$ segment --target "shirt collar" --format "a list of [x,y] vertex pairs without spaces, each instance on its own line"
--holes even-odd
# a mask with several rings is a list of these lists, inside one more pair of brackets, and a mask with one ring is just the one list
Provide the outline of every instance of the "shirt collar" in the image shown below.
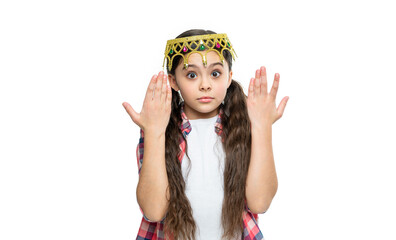
[[[181,104],[181,112],[182,122],[180,126],[180,128],[185,138],[190,132],[191,132],[192,128],[190,123],[184,111],[184,100]],[[214,131],[220,136],[221,136],[222,130],[222,125],[221,121],[223,114],[224,111],[223,110],[221,106],[218,114],[216,122],[214,127]]]

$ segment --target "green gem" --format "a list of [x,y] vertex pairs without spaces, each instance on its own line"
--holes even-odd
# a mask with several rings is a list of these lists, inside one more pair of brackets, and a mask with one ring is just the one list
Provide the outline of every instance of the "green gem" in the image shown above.
[[227,43],[228,47],[230,47],[230,43],[228,41]]
[[204,44],[203,46],[202,44],[200,47],[200,50],[204,50],[205,48]]
[[171,49],[169,53],[169,54],[173,54],[173,49]]

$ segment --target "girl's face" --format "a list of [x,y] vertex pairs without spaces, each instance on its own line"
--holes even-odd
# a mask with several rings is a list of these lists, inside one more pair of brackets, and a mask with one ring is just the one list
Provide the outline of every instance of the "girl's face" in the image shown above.
[[[184,111],[188,119],[210,118],[216,116],[219,112],[219,107],[226,95],[227,90],[231,83],[232,79],[232,71],[228,71],[228,64],[226,60],[224,60],[224,66],[221,62],[219,55],[213,51],[207,52],[207,67],[203,65],[202,56],[198,53],[194,53],[189,56],[188,63],[188,68],[184,69],[183,59],[177,67],[175,71],[175,76],[169,74],[169,83],[173,89],[180,92],[184,100]],[[211,101],[199,101],[200,97],[211,97]]]

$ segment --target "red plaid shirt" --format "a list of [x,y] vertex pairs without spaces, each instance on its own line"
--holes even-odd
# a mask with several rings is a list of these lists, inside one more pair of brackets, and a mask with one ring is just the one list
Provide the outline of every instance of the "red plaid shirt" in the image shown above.
[[[165,240],[164,233],[164,223],[166,216],[160,221],[154,222],[148,219],[144,214],[141,208],[140,209],[143,216],[141,222],[136,240]],[[244,228],[242,238],[242,240],[259,240],[264,239],[258,225],[258,215],[251,212],[245,200],[245,208],[243,216],[243,220]],[[140,174],[140,170],[142,165],[143,160],[144,146],[144,133],[142,129],[140,129],[140,137],[139,142],[137,146],[136,152],[138,168],[139,169],[138,173]],[[181,114],[183,121],[180,127],[185,138],[189,134],[192,128],[184,112],[184,101],[181,107]],[[222,132],[221,118],[223,111],[220,107],[220,111],[217,118],[214,130],[220,136]],[[183,151],[177,156],[181,164],[185,152],[185,148],[186,144],[182,137],[180,138],[180,147]]]

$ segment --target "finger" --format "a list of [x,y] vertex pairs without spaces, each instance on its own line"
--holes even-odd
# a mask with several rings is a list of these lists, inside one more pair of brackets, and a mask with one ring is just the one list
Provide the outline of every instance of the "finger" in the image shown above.
[[161,98],[161,103],[165,103],[165,102],[167,95],[167,77],[165,73],[162,80]]
[[287,103],[289,99],[288,95],[287,97],[284,97],[279,105],[279,106],[277,110],[279,117],[279,118],[282,117],[283,114]]
[[279,83],[280,75],[277,73],[276,72],[274,79],[271,91],[270,90],[270,94],[275,100],[276,98],[277,92],[279,87]]
[[157,77],[156,89],[155,87],[155,89],[153,98],[156,100],[160,100],[162,88],[162,84],[163,74],[165,74],[161,70]]
[[140,114],[136,113],[134,109],[133,109],[131,105],[126,102],[125,102],[122,104],[129,115],[134,123],[138,125],[140,117]]
[[260,86],[261,90],[261,94],[267,95],[267,78],[266,69],[263,65],[260,70],[260,76],[261,82]]
[[153,76],[148,86],[148,88],[146,92],[145,101],[149,101],[150,100],[151,102],[152,98],[152,97],[154,93],[156,83],[157,75],[153,75]]
[[248,97],[249,98],[254,96],[254,78],[251,78],[249,86]]
[[172,99],[172,91],[170,85],[167,85],[167,93],[166,102],[166,106],[170,108]]
[[260,70],[256,70],[255,78],[254,83],[254,95],[257,96],[260,94]]

